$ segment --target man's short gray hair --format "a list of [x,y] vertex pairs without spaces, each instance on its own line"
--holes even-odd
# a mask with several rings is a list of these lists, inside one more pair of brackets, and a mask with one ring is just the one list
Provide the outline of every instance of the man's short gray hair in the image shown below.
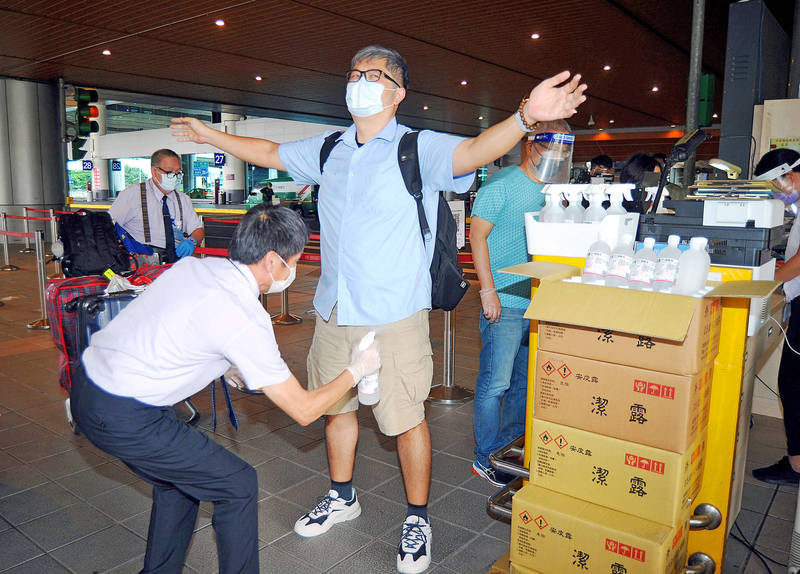
[[269,251],[274,251],[285,260],[302,252],[308,239],[308,230],[301,216],[293,210],[286,207],[261,203],[251,208],[238,223],[229,244],[229,254],[231,259],[246,264],[258,263]]
[[387,61],[387,68],[392,74],[392,79],[396,81],[400,80],[401,87],[407,88],[409,80],[408,66],[405,60],[397,51],[377,45],[370,45],[359,50],[353,57],[351,61],[351,68],[355,68],[357,62],[365,60],[384,59]]
[[173,157],[180,161],[181,161],[181,157],[177,153],[170,149],[166,148],[162,148],[154,152],[151,156],[151,166],[159,167],[162,160],[167,157]]

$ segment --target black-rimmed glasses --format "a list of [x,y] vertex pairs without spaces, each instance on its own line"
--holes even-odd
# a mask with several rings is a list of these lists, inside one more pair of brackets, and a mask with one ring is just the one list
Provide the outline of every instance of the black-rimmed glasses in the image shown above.
[[383,70],[375,69],[364,70],[352,69],[346,73],[346,78],[348,83],[357,82],[362,76],[369,82],[378,82],[382,76],[385,77],[399,88],[402,87]]
[[159,166],[156,166],[156,168],[166,175],[166,174],[175,175],[182,178],[184,174],[184,172],[182,171],[172,172],[165,170]]

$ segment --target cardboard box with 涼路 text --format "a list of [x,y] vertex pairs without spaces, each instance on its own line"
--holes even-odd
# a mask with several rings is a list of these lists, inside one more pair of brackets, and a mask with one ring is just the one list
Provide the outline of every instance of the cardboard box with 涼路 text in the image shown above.
[[531,481],[536,485],[656,522],[672,526],[678,523],[686,512],[701,486],[707,433],[703,431],[695,438],[687,452],[680,454],[542,420],[533,417],[530,471]]
[[[658,371],[681,374],[692,374],[702,371],[706,364],[713,361],[719,350],[721,307],[719,298],[697,298],[576,283],[559,284],[559,303],[556,308],[550,307],[548,321],[540,320],[538,332],[538,349]],[[536,297],[542,296],[537,305],[550,295],[546,286]],[[532,305],[531,314],[541,307]]]
[[534,416],[543,420],[679,453],[685,452],[706,425],[713,363],[708,363],[703,371],[690,375],[681,375],[620,365],[539,350],[536,355],[534,397]]
[[525,574],[541,573],[548,574],[575,572],[630,574],[676,574],[685,572],[689,529],[687,513],[675,526],[668,526],[610,509],[582,500],[528,484],[513,496],[510,556],[512,573]]

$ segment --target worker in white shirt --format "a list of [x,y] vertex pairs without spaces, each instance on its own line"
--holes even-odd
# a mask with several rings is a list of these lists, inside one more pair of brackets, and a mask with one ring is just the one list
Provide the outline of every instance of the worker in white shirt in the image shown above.
[[296,266],[308,237],[303,220],[289,208],[261,204],[249,210],[237,227],[230,245],[230,258],[186,258],[175,264],[92,338],[81,359],[85,371],[74,379],[70,403],[75,421],[92,443],[126,463],[135,473],[153,484],[153,500],[143,574],[180,573],[195,525],[200,500],[214,502],[213,526],[216,532],[220,574],[258,574],[257,476],[254,467],[176,417],[171,407],[199,391],[235,365],[248,389],[261,389],[269,399],[303,426],[319,418],[364,376],[376,372],[381,364],[375,344],[364,350],[354,349],[350,365],[330,382],[309,392],[302,387],[281,358],[269,316],[259,301],[259,293],[279,293],[294,280]]
[[133,184],[121,191],[110,208],[109,212],[126,247],[132,253],[150,254],[154,251],[158,254],[162,263],[172,263],[183,257],[192,255],[195,248],[204,239],[204,229],[189,197],[176,189],[183,176],[180,155],[167,148],[158,150],[151,155],[151,177],[145,182]]

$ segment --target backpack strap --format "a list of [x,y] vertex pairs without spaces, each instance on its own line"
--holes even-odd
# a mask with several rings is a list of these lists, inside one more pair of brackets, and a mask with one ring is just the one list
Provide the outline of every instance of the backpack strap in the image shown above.
[[150,232],[149,216],[148,214],[146,192],[147,194],[146,186],[146,182],[140,182],[140,190],[141,202],[142,216],[144,232],[144,244],[150,244],[151,237]]
[[338,138],[343,134],[343,131],[338,131],[330,134],[324,138],[323,144],[320,150],[319,167],[320,165],[320,173],[322,173],[325,164],[331,152],[338,142]]
[[406,187],[409,193],[416,202],[421,233],[424,241],[431,238],[431,233],[424,210],[423,203],[422,184],[419,161],[417,143],[419,131],[409,131],[402,136],[398,147],[398,161],[401,173]]

